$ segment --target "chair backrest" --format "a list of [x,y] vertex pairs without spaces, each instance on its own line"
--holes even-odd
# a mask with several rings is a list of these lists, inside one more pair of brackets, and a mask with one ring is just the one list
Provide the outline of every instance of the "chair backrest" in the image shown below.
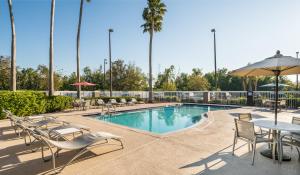
[[134,97],[133,99],[132,97],[131,102],[136,103],[137,101]]
[[120,100],[121,103],[126,103],[127,102],[126,99],[122,98]]
[[252,120],[252,116],[251,113],[239,113],[238,115],[238,119],[244,121],[248,121],[248,122]]
[[86,106],[90,106],[91,102],[90,100],[85,100],[84,104],[85,108]]
[[254,123],[246,121],[238,120],[239,119],[234,119],[235,123],[236,133],[237,137],[239,137],[247,139],[253,141],[255,140],[255,134]]
[[115,99],[110,99],[110,103],[117,103]]
[[281,100],[280,103],[280,105],[286,105],[286,100]]
[[292,124],[295,124],[300,125],[300,117],[293,117],[292,120]]
[[104,101],[102,99],[98,99],[97,102],[98,105],[100,105],[104,104]]

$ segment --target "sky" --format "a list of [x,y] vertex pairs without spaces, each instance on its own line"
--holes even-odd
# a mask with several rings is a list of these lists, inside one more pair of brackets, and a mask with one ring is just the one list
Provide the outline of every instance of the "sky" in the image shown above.
[[[300,0],[182,0],[161,0],[167,5],[167,12],[165,16],[162,31],[154,34],[153,49],[153,71],[155,75],[171,65],[175,65],[177,72],[191,72],[192,68],[200,68],[205,72],[213,71],[214,67],[213,54],[213,35],[210,30],[216,28],[217,54],[217,68],[225,67],[232,70],[274,55],[277,49],[285,55],[295,56],[300,49]],[[143,9],[146,5],[146,0],[93,0],[84,4],[80,51],[81,59],[80,68],[88,66],[94,69],[98,68],[108,56],[108,29],[113,27],[112,40],[112,60],[123,59],[127,63],[132,63],[142,68],[144,72],[148,73],[148,54],[149,34],[143,32],[141,27],[143,23],[142,14]],[[15,19],[17,42],[17,65],[21,67],[36,67],[40,64],[48,65],[49,55],[49,40],[51,0],[13,0],[13,7]],[[76,37],[80,0],[56,0],[54,42],[54,64],[57,71],[67,74],[76,71]],[[10,55],[10,44],[11,40],[10,25],[7,0],[0,0],[0,55]],[[295,78],[290,75],[291,80]]]

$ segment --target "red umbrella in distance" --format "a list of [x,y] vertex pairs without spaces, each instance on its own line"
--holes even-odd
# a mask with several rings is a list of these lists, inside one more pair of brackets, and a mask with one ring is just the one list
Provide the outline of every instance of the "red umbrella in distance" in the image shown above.
[[78,82],[70,85],[77,86],[95,86],[97,85],[92,83],[86,82]]

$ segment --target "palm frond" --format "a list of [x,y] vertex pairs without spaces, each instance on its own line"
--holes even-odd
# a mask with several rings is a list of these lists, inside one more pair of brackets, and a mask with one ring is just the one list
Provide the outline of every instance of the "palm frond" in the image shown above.
[[142,16],[145,22],[141,27],[143,28],[143,33],[152,31],[157,32],[161,31],[162,29],[163,18],[166,11],[166,5],[159,0],[148,0],[147,5],[148,6],[144,8]]

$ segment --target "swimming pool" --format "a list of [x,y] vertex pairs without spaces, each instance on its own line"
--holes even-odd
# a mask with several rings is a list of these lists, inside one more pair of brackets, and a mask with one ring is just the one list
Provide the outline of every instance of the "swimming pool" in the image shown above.
[[221,106],[217,106],[197,105],[183,104],[185,105],[172,106],[168,106],[155,108],[151,108],[132,111],[96,116],[96,119],[133,128],[148,131],[154,133],[161,134],[175,131],[192,126],[200,121],[202,117],[202,114],[208,112],[208,111],[228,109],[230,107]]

